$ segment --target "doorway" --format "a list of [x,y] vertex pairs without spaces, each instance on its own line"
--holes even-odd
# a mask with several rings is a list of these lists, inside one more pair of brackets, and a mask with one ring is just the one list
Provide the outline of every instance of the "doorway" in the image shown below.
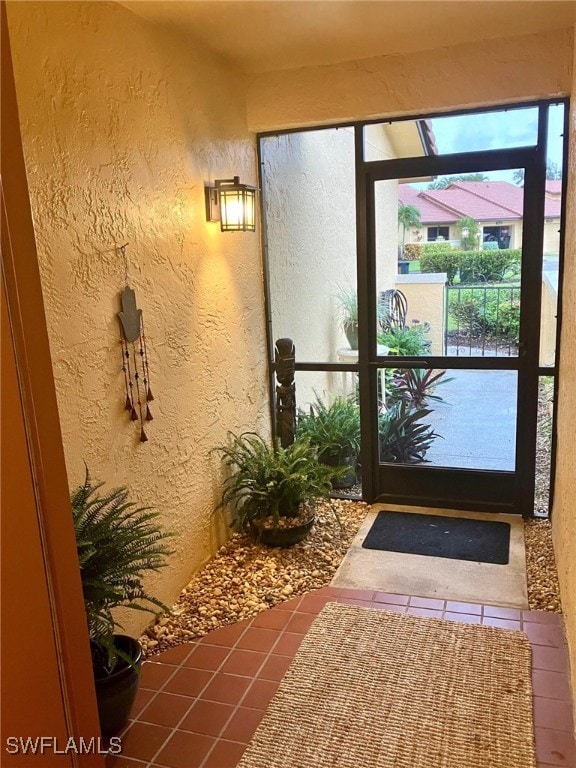
[[[272,375],[274,340],[286,336],[295,341],[297,403],[305,412],[318,396],[356,398],[361,424],[361,496],[367,501],[533,514],[540,386],[544,377],[555,388],[559,270],[551,296],[545,293],[545,261],[559,268],[561,248],[558,240],[556,259],[543,260],[544,223],[552,215],[546,189],[546,165],[553,137],[564,148],[560,132],[547,130],[552,123],[564,126],[565,104],[544,102],[514,108],[297,131],[260,136],[269,329],[269,356]],[[443,148],[439,140],[443,121],[460,121],[460,151]],[[355,301],[357,345],[345,333],[342,297]],[[499,131],[498,120],[530,126],[524,133]],[[500,242],[483,242],[491,227],[499,227]]]

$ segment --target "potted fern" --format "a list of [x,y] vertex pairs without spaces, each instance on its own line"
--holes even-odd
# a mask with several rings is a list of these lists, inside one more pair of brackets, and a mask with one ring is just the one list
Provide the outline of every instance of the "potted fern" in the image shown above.
[[247,432],[237,436],[230,432],[228,444],[217,449],[229,471],[225,481],[220,507],[229,505],[233,510],[232,526],[247,532],[267,545],[286,547],[302,540],[311,529],[315,520],[314,505],[318,499],[328,497],[332,488],[331,479],[333,471],[319,461],[316,449],[311,446],[308,438],[300,438],[284,449],[276,439],[270,445],[256,433]]
[[352,397],[335,396],[329,401],[323,401],[316,392],[315,402],[310,406],[309,413],[299,410],[297,422],[297,435],[308,437],[311,445],[317,449],[319,460],[330,467],[346,467],[344,474],[336,472],[333,478],[333,488],[351,488],[356,481],[356,468],[360,446],[360,416],[359,407]]
[[72,493],[71,500],[85,607],[91,644],[93,667],[102,735],[106,737],[122,729],[127,722],[138,687],[142,652],[138,641],[126,635],[116,633],[116,629],[121,627],[113,617],[113,609],[122,607],[153,612],[155,608],[167,610],[166,606],[147,592],[143,585],[143,577],[146,572],[159,570],[166,565],[166,557],[172,552],[165,541],[171,534],[162,531],[156,523],[158,513],[129,501],[127,488],[115,488],[100,496],[101,483],[93,484],[86,469],[85,482]]

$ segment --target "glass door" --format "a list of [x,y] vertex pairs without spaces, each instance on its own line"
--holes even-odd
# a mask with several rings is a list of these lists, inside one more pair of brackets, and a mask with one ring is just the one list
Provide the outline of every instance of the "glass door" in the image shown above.
[[[544,177],[539,171],[539,150],[534,136],[535,147],[364,163],[366,212],[366,269],[360,276],[359,310],[369,318],[360,342],[360,363],[365,362],[364,413],[363,428],[369,438],[373,500],[394,503],[520,512],[532,496],[538,383],[539,313],[541,290],[543,216],[534,215],[543,201]],[[523,187],[505,180],[522,177]]]

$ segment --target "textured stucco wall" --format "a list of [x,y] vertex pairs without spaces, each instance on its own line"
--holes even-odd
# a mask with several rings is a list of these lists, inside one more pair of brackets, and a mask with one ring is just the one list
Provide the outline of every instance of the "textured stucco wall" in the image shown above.
[[558,445],[555,494],[553,506],[553,535],[565,622],[571,659],[572,681],[572,691],[576,691],[576,508],[573,491],[576,486],[576,454],[575,445],[576,425],[576,76],[573,81],[570,126],[568,169],[568,186],[566,217],[565,267],[563,293],[563,303],[558,410]]
[[[29,3],[8,3],[18,98],[69,481],[72,487],[82,480],[84,460],[95,477],[114,485],[127,484],[135,498],[160,510],[165,526],[178,534],[170,568],[150,577],[149,590],[170,602],[190,576],[211,554],[227,530],[212,517],[219,486],[219,465],[209,450],[225,441],[226,430],[268,429],[268,411],[261,265],[258,233],[221,233],[218,225],[205,222],[203,182],[239,174],[244,182],[256,182],[255,139],[246,129],[244,80],[193,43],[160,31],[116,4],[103,2]],[[149,443],[139,444],[137,430],[122,409],[124,388],[118,339],[118,295],[124,284],[124,265],[115,245],[128,242],[130,280],[144,313],[150,358],[154,421],[148,427]],[[136,632],[149,618],[138,613],[125,626]]]
[[541,366],[549,366],[554,365],[556,356],[557,312],[557,287],[552,282],[546,272],[543,273],[541,300],[542,300],[541,311],[541,327],[539,361]]
[[430,324],[430,330],[424,338],[431,341],[430,355],[442,355],[444,347],[444,318],[446,273],[429,273],[427,274],[417,274],[397,275],[396,280],[396,288],[405,294],[408,305],[408,310],[406,319],[408,327],[417,323],[422,324],[426,322]]
[[398,115],[535,98],[569,93],[571,88],[572,44],[572,29],[484,41],[475,46],[468,44],[401,55],[383,56],[337,64],[263,73],[251,78],[248,99],[248,120],[252,130],[267,130],[364,118]]

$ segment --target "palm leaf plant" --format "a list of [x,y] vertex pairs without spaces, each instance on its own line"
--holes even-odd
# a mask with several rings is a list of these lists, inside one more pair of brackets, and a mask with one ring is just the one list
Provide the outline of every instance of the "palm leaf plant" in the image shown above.
[[161,530],[157,523],[158,513],[129,500],[129,491],[125,488],[115,488],[102,495],[98,494],[104,483],[93,484],[87,468],[84,482],[71,494],[71,501],[86,612],[95,668],[104,673],[113,669],[119,656],[130,662],[115,644],[115,629],[122,626],[113,617],[113,608],[124,607],[141,611],[168,610],[164,604],[148,593],[143,584],[144,574],[149,571],[158,571],[167,565],[166,559],[172,552],[166,540],[172,535]]
[[411,464],[425,462],[425,456],[435,439],[440,436],[430,425],[422,422],[432,411],[426,408],[412,408],[405,400],[401,400],[379,415],[378,423],[380,462]]
[[334,471],[319,461],[317,449],[312,447],[307,437],[297,438],[293,444],[283,448],[277,438],[269,445],[258,433],[247,432],[237,435],[229,433],[228,444],[215,449],[221,454],[229,473],[225,480],[222,496],[219,507],[230,507],[233,511],[232,526],[238,529],[260,536],[268,518],[272,518],[273,528],[278,528],[281,518],[295,518],[301,510],[301,505],[313,505],[316,500],[328,497],[332,488],[330,480]]
[[415,368],[413,369],[395,369],[392,374],[390,385],[387,389],[387,396],[389,401],[394,402],[404,399],[412,408],[421,408],[426,406],[430,400],[437,402],[443,402],[443,398],[435,392],[439,385],[451,382],[453,378],[445,379],[446,370],[439,370]]

